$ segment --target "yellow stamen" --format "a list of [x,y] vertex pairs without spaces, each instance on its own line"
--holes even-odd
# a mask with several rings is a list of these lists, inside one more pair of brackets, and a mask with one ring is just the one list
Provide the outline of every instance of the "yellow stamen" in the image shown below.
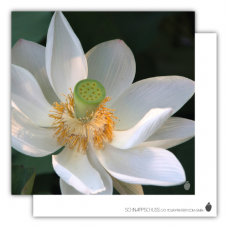
[[103,141],[107,142],[111,142],[114,136],[113,132],[115,128],[115,119],[118,119],[113,114],[114,110],[105,107],[106,103],[112,98],[106,97],[100,105],[96,112],[89,115],[83,118],[77,118],[74,108],[74,99],[72,90],[70,89],[71,93],[67,95],[61,94],[66,97],[66,103],[60,102],[59,105],[56,101],[52,106],[55,111],[51,110],[52,114],[49,114],[50,117],[54,119],[52,126],[55,127],[55,131],[54,136],[56,136],[58,142],[62,145],[68,145],[70,149],[74,148],[77,144],[77,151],[82,153],[86,153],[87,143],[89,140],[89,135],[91,134],[95,149],[104,149]]

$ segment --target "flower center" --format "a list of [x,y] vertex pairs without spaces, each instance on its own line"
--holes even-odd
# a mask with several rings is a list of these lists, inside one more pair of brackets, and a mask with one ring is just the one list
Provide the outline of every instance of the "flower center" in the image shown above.
[[[115,119],[118,119],[113,114],[114,110],[106,108],[106,103],[112,98],[108,97],[104,99],[98,99],[104,94],[99,85],[95,89],[99,89],[100,97],[98,97],[98,90],[94,97],[89,95],[94,93],[92,92],[88,94],[85,98],[83,94],[84,93],[80,94],[80,91],[86,91],[86,86],[84,90],[80,90],[83,86],[84,81],[78,86],[79,95],[81,95],[80,99],[90,99],[92,108],[86,103],[82,103],[70,88],[71,93],[67,95],[68,96],[61,94],[66,97],[66,103],[60,102],[59,105],[56,101],[52,106],[54,110],[51,110],[49,116],[54,119],[52,127],[55,127],[55,131],[54,136],[57,137],[57,141],[62,145],[68,145],[70,149],[77,147],[77,151],[81,153],[85,153],[89,139],[93,140],[94,147],[97,149],[103,149],[104,147],[103,142],[111,142],[114,136],[113,132],[115,128]],[[82,116],[85,114],[86,112],[86,116]],[[96,87],[92,84],[91,86]],[[74,87],[76,88],[78,84]],[[91,99],[96,99],[95,101]]]
[[106,93],[105,89],[101,83],[95,80],[89,79],[84,79],[86,80],[82,80],[77,83],[74,89],[74,99],[76,116],[79,118],[84,117],[91,114],[91,113],[96,111],[101,103],[104,99],[106,95]]

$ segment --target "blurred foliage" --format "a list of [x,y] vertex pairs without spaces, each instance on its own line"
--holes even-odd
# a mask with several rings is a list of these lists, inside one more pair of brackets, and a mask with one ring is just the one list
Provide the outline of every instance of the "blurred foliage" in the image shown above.
[[51,20],[52,14],[51,12],[12,12],[12,37],[11,42],[12,46],[21,38],[27,40],[35,42],[39,42],[46,36],[48,27]]
[[[31,166],[36,167],[37,171],[37,175],[48,173],[53,173],[54,171],[52,165],[52,156],[50,155],[42,157],[33,157],[25,155],[17,151],[13,148],[12,149],[12,162],[14,165],[18,165],[22,164],[25,166]],[[54,153],[52,154],[55,155],[62,151],[63,148],[60,149]]]
[[[194,45],[195,23],[195,16],[194,12],[63,12],[81,42],[85,53],[98,44],[109,40],[118,39],[122,39],[129,47],[133,52],[136,62],[136,74],[134,82],[151,77],[169,75],[180,75],[188,78],[194,80],[194,68],[195,52]],[[54,13],[42,12],[12,12],[12,41],[21,38],[34,41],[46,47],[46,35],[51,18],[47,19]],[[52,160],[50,155],[42,158],[35,158],[24,155],[12,149],[12,164],[14,164],[37,167],[37,174],[33,190],[33,194],[61,194],[59,186],[59,178],[55,173],[52,166]],[[195,194],[195,141],[192,139],[187,142],[172,148],[168,150],[174,153],[181,163],[186,173],[186,179],[192,185],[187,192],[182,185],[171,187],[143,186],[143,190],[145,194]],[[194,96],[174,115],[176,116],[195,120],[194,101]],[[20,19],[26,16],[30,15],[28,21]],[[16,31],[21,31],[20,37],[14,35],[20,33]],[[113,194],[119,194],[115,189]],[[55,154],[60,153],[58,150]],[[43,16],[47,13],[46,17]]]
[[43,174],[37,176],[34,185],[32,194],[61,194],[59,183],[59,177],[54,171],[53,173]]
[[33,187],[35,177],[36,173],[36,169],[34,168],[27,168],[22,165],[12,165],[12,181],[11,179],[12,187],[12,194],[15,195],[31,195]]

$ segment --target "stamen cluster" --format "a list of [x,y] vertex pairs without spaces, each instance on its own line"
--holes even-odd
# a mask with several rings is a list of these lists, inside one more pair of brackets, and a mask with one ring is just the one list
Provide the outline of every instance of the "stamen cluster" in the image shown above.
[[107,142],[111,142],[114,136],[115,122],[114,120],[118,118],[113,115],[114,110],[105,107],[106,103],[112,98],[106,97],[100,105],[98,109],[90,114],[83,118],[77,118],[74,107],[74,98],[72,90],[70,89],[71,93],[66,96],[66,103],[60,102],[59,105],[56,101],[52,106],[55,111],[51,110],[52,114],[48,115],[55,120],[54,121],[51,127],[55,127],[55,131],[54,136],[56,136],[58,141],[62,146],[67,145],[72,149],[77,146],[77,152],[85,153],[89,139],[93,140],[94,147],[97,149],[103,149],[104,146],[103,141]]

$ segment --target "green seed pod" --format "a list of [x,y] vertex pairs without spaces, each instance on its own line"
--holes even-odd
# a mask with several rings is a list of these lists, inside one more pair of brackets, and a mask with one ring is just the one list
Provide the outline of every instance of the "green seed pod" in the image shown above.
[[75,110],[77,118],[82,118],[87,116],[87,112],[89,116],[91,113],[96,111],[100,104],[104,99],[106,95],[106,93],[105,89],[101,83],[95,80],[89,79],[84,79],[86,80],[82,80],[77,83],[74,89],[74,96]]

